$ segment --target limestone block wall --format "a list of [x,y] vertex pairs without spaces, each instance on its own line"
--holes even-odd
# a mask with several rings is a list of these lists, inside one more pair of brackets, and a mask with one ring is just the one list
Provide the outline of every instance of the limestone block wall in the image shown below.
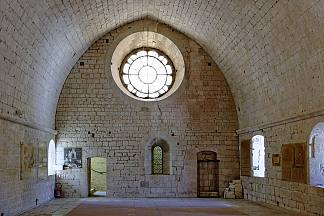
[[[195,42],[182,34],[167,26],[150,20],[145,20],[128,24],[107,34],[93,44],[84,54],[73,68],[64,85],[58,104],[56,118],[56,127],[58,131],[57,142],[58,163],[62,162],[60,155],[65,147],[82,147],[82,153],[83,165],[81,169],[64,170],[59,173],[66,196],[73,197],[88,196],[87,166],[86,162],[88,157],[98,156],[107,158],[107,184],[109,197],[195,197],[197,193],[197,152],[202,151],[216,151],[219,162],[219,188],[221,193],[230,180],[239,178],[238,138],[235,132],[238,128],[238,123],[235,106],[231,93],[223,74],[208,54]],[[157,32],[168,37],[178,46],[184,57],[186,67],[185,78],[179,89],[172,95],[164,100],[157,102],[144,102],[135,100],[127,96],[117,87],[112,78],[110,70],[109,58],[120,40],[134,32],[146,30]],[[169,144],[170,152],[171,167],[169,175],[151,175],[146,169],[149,165],[147,160],[146,149],[155,138],[163,139]]]
[[[265,139],[265,163],[266,169],[264,178],[242,176],[244,191],[244,198],[247,199],[260,202],[264,202],[297,211],[306,213],[312,215],[324,215],[324,209],[323,205],[324,201],[324,189],[311,186],[308,184],[285,181],[282,180],[282,166],[272,166],[272,154],[281,154],[281,145],[292,143],[305,143],[306,155],[306,165],[308,170],[309,155],[308,148],[309,138],[313,127],[318,123],[324,121],[323,113],[316,113],[312,115],[301,115],[297,117],[284,120],[280,122],[275,122],[269,125],[265,125],[258,130],[253,132],[239,131],[241,133],[239,137],[240,140],[251,139],[254,135],[259,134],[264,135]],[[282,154],[281,156],[281,164],[282,162]],[[307,178],[309,183],[309,175]]]
[[36,207],[36,198],[37,200],[37,205],[46,202],[53,198],[54,192],[54,176],[47,177],[47,172],[45,179],[38,178],[37,169],[32,169],[30,173],[26,174],[26,178],[21,179],[20,175],[21,169],[20,162],[20,147],[21,143],[31,144],[36,147],[38,142],[43,142],[48,143],[53,137],[53,135],[46,132],[44,132],[28,127],[8,121],[0,119],[0,154],[1,158],[0,165],[0,214],[9,215],[14,215],[31,208]]
[[[17,109],[26,120],[52,126],[59,94],[65,79],[73,66],[85,50],[96,40],[116,27],[145,16],[149,16],[166,23],[190,36],[206,49],[225,74],[236,102],[241,128],[256,123],[265,123],[275,118],[289,117],[297,113],[314,111],[324,103],[318,99],[323,91],[323,72],[324,0],[302,1],[275,0],[233,1],[224,0],[214,1],[200,1],[192,0],[180,1],[158,0],[124,1],[52,1],[36,1],[2,0],[0,4],[0,57],[1,70],[0,79],[0,112],[14,114]],[[271,108],[276,104],[276,109]]]

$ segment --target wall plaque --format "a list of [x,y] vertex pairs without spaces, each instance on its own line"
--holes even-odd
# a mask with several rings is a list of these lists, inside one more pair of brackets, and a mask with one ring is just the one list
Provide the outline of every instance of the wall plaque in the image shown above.
[[272,157],[272,165],[275,166],[280,166],[280,154],[273,154]]

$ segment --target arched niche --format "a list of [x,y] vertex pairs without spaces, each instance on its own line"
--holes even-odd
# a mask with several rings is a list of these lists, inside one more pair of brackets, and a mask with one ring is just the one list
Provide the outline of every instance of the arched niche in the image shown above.
[[[161,138],[153,138],[148,144],[146,147],[145,152],[145,174],[151,174],[156,175],[154,174],[168,175],[172,173],[172,168],[171,163],[172,165],[170,149],[169,145],[167,141]],[[162,150],[162,157],[163,155],[162,161],[163,165],[162,166],[162,172],[160,173],[153,172],[153,162],[154,158],[153,155],[153,151],[156,147],[160,147]]]
[[309,139],[309,153],[308,155],[309,159],[309,181],[310,185],[317,187],[324,187],[324,123],[322,122],[315,125],[312,130]]

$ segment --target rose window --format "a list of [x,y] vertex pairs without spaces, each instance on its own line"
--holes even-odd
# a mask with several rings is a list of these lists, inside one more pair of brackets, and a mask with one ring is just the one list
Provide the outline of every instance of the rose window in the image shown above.
[[134,51],[128,55],[127,55],[122,64],[120,75],[124,86],[128,89],[127,90],[135,96],[144,99],[153,99],[158,98],[166,93],[172,86],[174,82],[174,69],[173,65],[171,61],[165,54],[158,50],[150,48],[143,48]]

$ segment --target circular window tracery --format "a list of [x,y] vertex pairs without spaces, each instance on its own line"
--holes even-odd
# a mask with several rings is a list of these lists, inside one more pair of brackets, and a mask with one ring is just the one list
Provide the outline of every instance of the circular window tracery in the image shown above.
[[134,51],[127,55],[122,64],[120,74],[123,84],[127,89],[131,93],[135,96],[144,99],[155,99],[160,97],[166,93],[172,86],[174,82],[174,67],[169,57],[160,51],[152,48],[141,48]]

